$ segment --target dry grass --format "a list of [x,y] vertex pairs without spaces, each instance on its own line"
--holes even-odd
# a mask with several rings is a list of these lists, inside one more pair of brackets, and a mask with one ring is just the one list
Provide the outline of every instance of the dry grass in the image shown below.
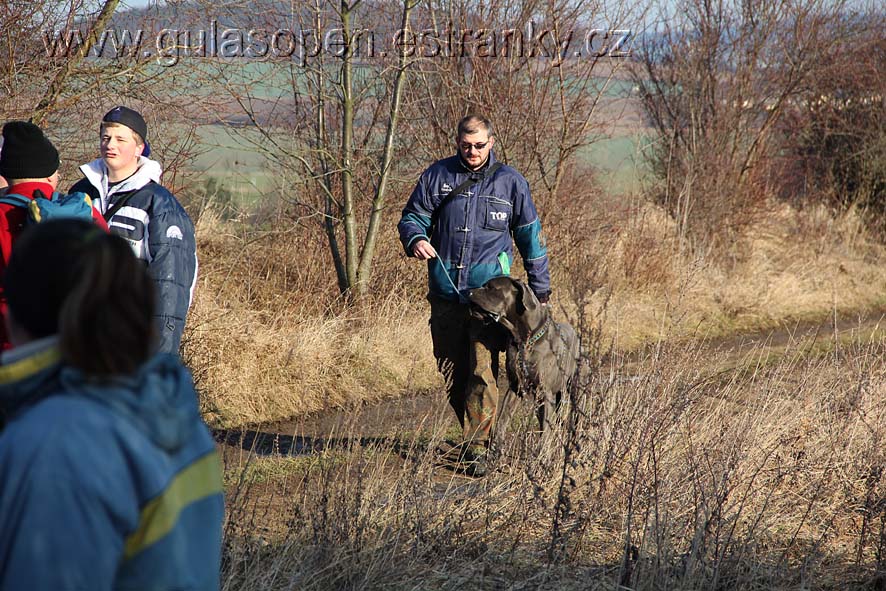
[[240,236],[225,232],[237,224],[225,224],[205,213],[197,226],[201,257],[200,279],[185,338],[184,357],[195,374],[207,421],[216,426],[232,426],[302,415],[328,408],[340,408],[400,395],[405,391],[426,388],[437,381],[431,352],[423,344],[427,330],[426,314],[413,302],[406,302],[402,295],[392,293],[357,306],[343,306],[324,286],[323,252],[307,251],[312,244],[294,242],[292,233],[244,231]]
[[[199,216],[200,279],[185,338],[184,358],[194,370],[207,419],[217,427],[279,420],[330,408],[342,408],[440,385],[431,353],[423,265],[404,258],[393,232],[384,233],[374,280],[377,295],[356,306],[346,306],[338,299],[322,234],[312,225],[298,225],[278,219],[268,226],[276,230],[251,230],[254,221],[222,221],[209,210]],[[835,313],[883,306],[886,282],[883,247],[867,239],[858,216],[852,212],[836,217],[824,210],[795,211],[784,205],[773,205],[773,213],[764,224],[757,224],[730,253],[709,253],[676,245],[671,220],[659,209],[638,199],[622,207],[606,201],[570,199],[579,209],[547,205],[552,212],[545,221],[551,250],[557,313],[573,321],[599,327],[604,342],[619,350],[631,350],[663,339],[707,338],[826,317]]]
[[[882,589],[886,583],[886,490],[884,466],[886,348],[879,330],[805,342],[746,347],[740,359],[719,354],[706,339],[731,332],[881,305],[886,288],[881,247],[867,240],[855,216],[779,207],[765,225],[756,225],[731,252],[715,254],[675,244],[668,218],[639,200],[625,208],[597,204],[594,224],[564,209],[564,219],[547,219],[559,312],[580,328],[586,352],[610,351],[585,361],[603,362],[576,388],[555,438],[546,440],[518,428],[504,439],[492,475],[475,481],[443,467],[438,451],[455,421],[443,401],[407,431],[394,427],[386,438],[367,438],[363,423],[312,439],[291,458],[279,441],[258,454],[224,444],[228,493],[224,586],[227,591],[262,589]],[[375,281],[378,295],[352,307],[341,304],[333,290],[322,238],[310,227],[263,231],[205,216],[200,218],[201,283],[189,323],[185,353],[197,379],[207,416],[215,426],[243,425],[369,402],[439,385],[431,356],[423,292],[423,267],[406,261],[391,234],[385,235]]]
[[401,395],[405,392],[429,387],[437,383],[431,350],[415,345],[424,341],[428,321],[413,306],[394,301],[369,304],[356,310],[318,316],[282,310],[272,319],[261,313],[237,307],[220,308],[206,291],[197,298],[186,345],[188,363],[196,369],[195,376],[203,396],[204,413],[214,426],[232,426],[302,415],[330,408],[341,408]]
[[[224,589],[877,589],[886,574],[886,482],[883,478],[886,427],[884,342],[858,336],[812,356],[799,342],[787,348],[777,362],[759,365],[764,349],[751,349],[737,369],[719,372],[723,359],[698,344],[667,346],[627,367],[618,360],[577,387],[556,437],[544,441],[535,434],[512,433],[505,439],[494,473],[481,480],[467,479],[440,467],[436,449],[449,418],[433,412],[416,436],[361,442],[359,425],[333,436],[335,445],[295,460],[271,455],[260,461],[290,464],[274,476],[231,487]],[[248,452],[229,452],[229,471],[243,470]]]
[[569,257],[569,245],[561,246],[561,265],[555,261],[556,283],[586,293],[598,289],[594,298],[571,294],[564,304],[566,314],[576,317],[574,302],[581,302],[588,312],[606,310],[602,323],[602,333],[620,349],[630,350],[662,338],[709,338],[823,319],[834,314],[881,308],[886,304],[886,268],[882,263],[886,254],[884,247],[867,237],[859,216],[854,210],[837,217],[821,207],[798,211],[783,204],[772,204],[770,217],[752,227],[730,252],[709,252],[696,248],[681,249],[674,239],[675,229],[671,220],[653,205],[641,204],[624,221],[611,223],[623,230],[598,237],[583,247],[605,261],[602,276],[590,281],[582,280],[581,268],[595,262],[584,257]]

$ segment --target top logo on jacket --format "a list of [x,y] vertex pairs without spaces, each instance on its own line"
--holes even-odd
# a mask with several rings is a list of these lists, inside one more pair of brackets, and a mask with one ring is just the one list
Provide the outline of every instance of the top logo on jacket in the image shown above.
[[503,211],[490,211],[489,214],[492,220],[499,221],[506,221],[508,217],[508,213]]
[[448,183],[444,183],[441,188],[441,193],[446,194],[450,193],[451,192],[453,188]]

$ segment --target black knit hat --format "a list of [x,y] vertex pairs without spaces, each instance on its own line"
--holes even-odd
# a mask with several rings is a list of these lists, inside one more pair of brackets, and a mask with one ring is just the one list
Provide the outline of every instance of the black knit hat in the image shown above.
[[5,124],[2,129],[3,143],[0,153],[0,174],[7,179],[47,178],[51,176],[59,169],[60,163],[59,154],[57,150],[39,127],[31,123],[22,121],[12,121]]

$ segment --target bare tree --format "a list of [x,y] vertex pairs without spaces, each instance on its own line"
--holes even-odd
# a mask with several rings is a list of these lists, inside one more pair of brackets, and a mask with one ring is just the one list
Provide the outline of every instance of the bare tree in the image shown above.
[[[302,54],[296,58],[289,56],[268,61],[274,74],[285,74],[288,80],[276,86],[273,99],[258,100],[253,96],[256,80],[236,83],[229,69],[230,62],[217,64],[215,79],[233,96],[250,125],[232,131],[266,156],[282,170],[293,174],[285,179],[302,189],[295,204],[309,215],[322,219],[340,292],[356,299],[368,291],[373,261],[395,162],[395,143],[406,76],[414,60],[404,51],[387,57],[375,54],[375,35],[393,35],[392,21],[402,30],[409,30],[413,11],[423,0],[404,0],[395,6],[350,0],[317,0],[288,15],[293,31],[299,32]],[[267,30],[279,30],[280,14],[265,22]]]
[[106,0],[102,5],[98,15],[92,23],[88,25],[84,41],[72,54],[65,59],[53,77],[46,91],[34,109],[33,120],[38,125],[44,120],[48,112],[52,110],[63,93],[65,86],[73,71],[89,53],[95,45],[98,38],[97,32],[103,29],[109,24],[120,0]]
[[[392,163],[394,134],[397,128],[406,71],[411,61],[405,52],[399,52],[389,99],[389,111],[385,129],[384,142],[378,161],[368,221],[361,246],[359,242],[358,217],[355,211],[356,200],[353,183],[355,158],[354,133],[354,118],[358,100],[353,85],[353,75],[356,46],[350,40],[355,39],[353,17],[361,2],[342,0],[337,15],[342,27],[343,38],[349,41],[341,55],[340,77],[338,81],[341,116],[340,144],[338,157],[340,169],[342,194],[341,209],[345,239],[345,259],[342,271],[337,269],[340,288],[355,291],[355,296],[363,295],[366,291],[382,216],[387,185]],[[403,0],[399,31],[409,30],[411,13],[421,0]],[[338,242],[334,232],[329,232],[330,246],[338,251]],[[323,166],[324,170],[330,170],[329,152],[320,152],[327,161]],[[326,131],[318,124],[317,138],[327,137]],[[317,85],[318,94],[324,92],[323,86]]]
[[717,237],[729,240],[750,220],[767,192],[757,184],[766,176],[764,155],[771,154],[776,144],[771,139],[777,123],[811,80],[818,60],[839,42],[843,1],[806,0],[788,3],[777,0],[726,1],[704,0],[683,0],[672,7],[664,6],[658,28],[650,30],[639,50],[641,66],[633,72],[649,120],[658,137],[650,159],[654,175],[661,181],[657,196],[676,220],[681,246],[686,246],[692,237],[710,246]]
[[[500,0],[479,4],[465,0],[435,0],[429,3],[425,25],[440,38],[452,37],[451,58],[424,59],[410,91],[410,99],[423,117],[416,119],[419,126],[429,122],[432,133],[423,145],[422,159],[452,149],[453,123],[472,109],[489,115],[496,126],[498,156],[517,165],[536,190],[541,189],[541,201],[556,194],[580,150],[609,135],[611,124],[620,117],[612,83],[627,77],[627,57],[633,33],[646,8],[639,2],[574,2],[559,0],[511,2]],[[599,30],[601,17],[608,25]]]
[[178,100],[172,69],[159,67],[156,56],[150,53],[162,18],[175,19],[174,9],[157,7],[121,11],[119,0],[72,0],[68,2],[8,2],[0,4],[0,24],[5,35],[0,47],[0,114],[3,119],[29,119],[47,128],[62,155],[64,172],[69,172],[74,165],[96,156],[98,124],[101,114],[115,104],[124,103],[142,110],[152,123],[152,141],[157,155],[165,164],[165,180],[175,188],[177,173],[193,161],[195,141],[185,102]]
[[798,203],[820,200],[844,208],[856,206],[871,213],[867,221],[883,231],[883,214],[886,209],[886,78],[882,75],[886,68],[886,44],[882,32],[886,24],[886,14],[872,8],[863,12],[845,15],[845,29],[847,33],[833,50],[820,56],[817,76],[803,88],[800,100],[789,109],[780,129],[784,167],[787,173],[780,178],[783,195]]
[[[261,73],[250,77],[248,60],[219,59],[211,63],[214,81],[227,99],[203,102],[208,115],[228,122],[238,141],[263,154],[271,163],[300,221],[309,218],[321,221],[340,292],[358,297],[368,292],[389,192],[405,197],[423,167],[452,151],[454,123],[472,109],[489,115],[495,123],[498,156],[523,171],[542,201],[555,195],[584,147],[607,135],[611,120],[620,116],[612,84],[627,77],[625,59],[616,58],[614,28],[628,40],[644,8],[626,1],[612,4],[558,0],[496,0],[480,3],[463,0],[406,0],[396,3],[315,0],[296,9],[271,8],[260,14],[245,14],[245,5],[227,4],[225,17],[233,26],[273,30],[285,25],[298,32],[300,52],[292,56],[270,56],[261,63]],[[593,47],[584,41],[605,14],[612,26],[599,31]]]

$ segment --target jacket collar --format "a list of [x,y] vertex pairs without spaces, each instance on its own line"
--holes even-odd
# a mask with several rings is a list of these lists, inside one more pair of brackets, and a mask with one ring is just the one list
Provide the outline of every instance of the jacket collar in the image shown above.
[[464,160],[460,152],[456,154],[457,160],[463,171],[471,175],[478,175],[482,176],[491,165],[497,161],[495,154],[494,149],[490,151],[489,156],[484,164],[476,170],[471,169]]
[[110,196],[117,193],[139,190],[152,181],[160,184],[162,169],[159,163],[143,156],[139,156],[139,166],[135,173],[124,181],[109,190],[108,172],[104,161],[100,158],[79,167],[81,171],[89,182],[99,193],[101,209],[103,213],[108,209]]
[[39,189],[47,198],[51,197],[54,191],[52,187],[49,183],[37,181],[19,183],[8,187],[7,194],[18,194],[33,199],[34,197],[34,192]]

